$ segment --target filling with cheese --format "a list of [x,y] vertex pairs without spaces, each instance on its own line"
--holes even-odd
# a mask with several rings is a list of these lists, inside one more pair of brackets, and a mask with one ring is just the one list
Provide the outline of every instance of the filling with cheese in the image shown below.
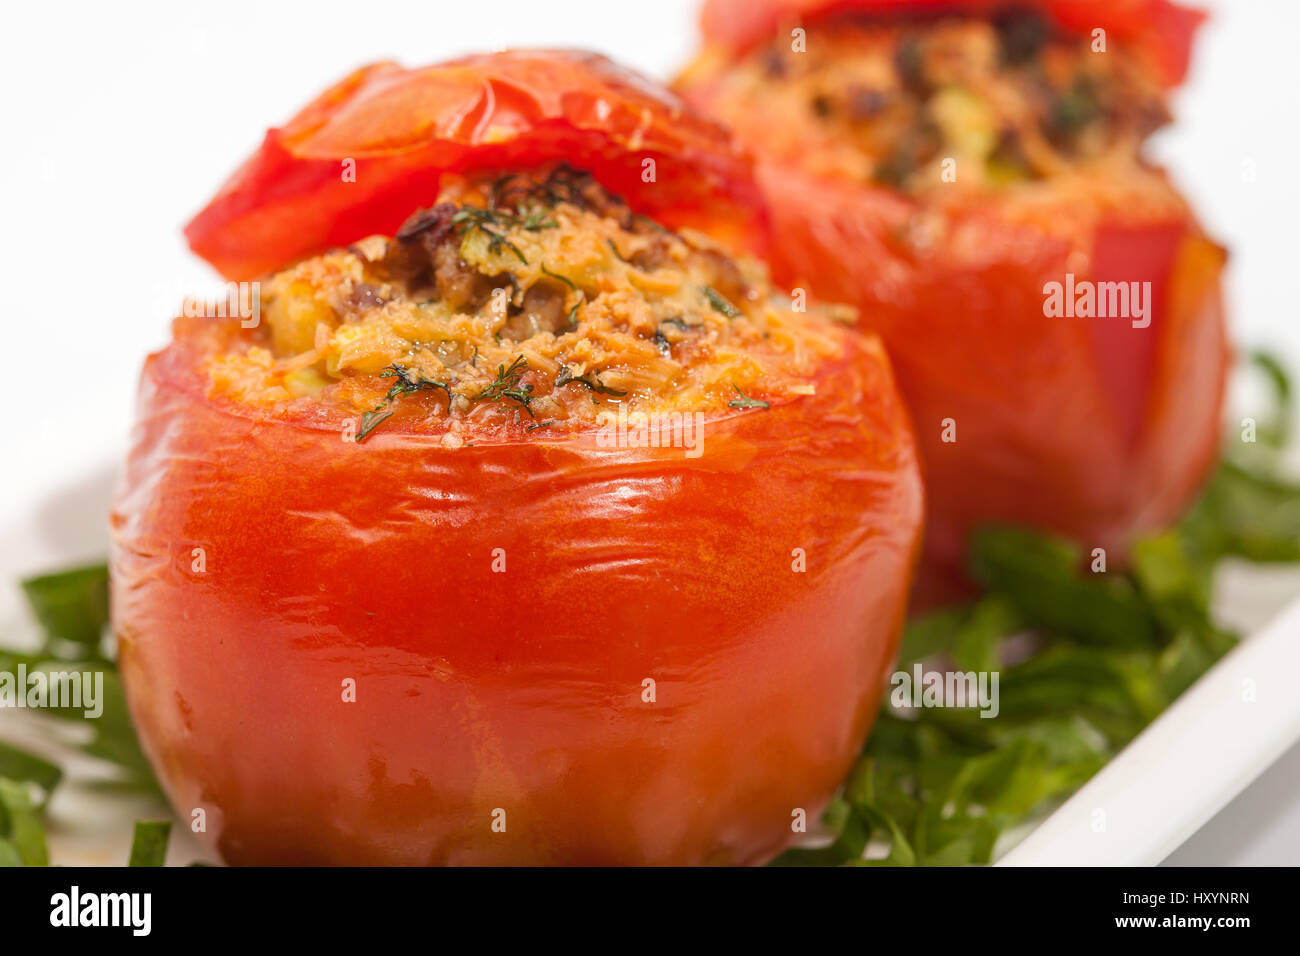
[[232,332],[208,360],[212,393],[249,403],[308,401],[338,405],[363,414],[366,434],[395,413],[552,427],[588,422],[622,402],[645,412],[763,408],[814,392],[814,370],[843,349],[840,322],[852,323],[851,309],[816,309],[809,313],[773,289],[760,263],[732,256],[701,234],[671,232],[632,212],[588,175],[560,166],[537,172],[447,181],[435,205],[415,212],[393,237],[376,236],[294,265],[260,284],[260,321],[255,329]]
[[1108,170],[1137,164],[1141,142],[1169,119],[1162,91],[1151,70],[1130,52],[1106,52],[1090,37],[1064,36],[1035,11],[1011,7],[990,18],[939,18],[884,21],[856,15],[839,16],[810,26],[801,48],[786,35],[757,50],[721,77],[717,113],[744,134],[760,137],[765,152],[795,162],[817,174],[879,184],[913,193],[927,193],[954,181],[980,189],[1031,181],[1094,166]]

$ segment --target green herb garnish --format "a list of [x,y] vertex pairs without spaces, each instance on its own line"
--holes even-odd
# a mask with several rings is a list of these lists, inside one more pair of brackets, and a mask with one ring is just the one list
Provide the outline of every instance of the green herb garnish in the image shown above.
[[579,289],[577,299],[571,308],[568,314],[568,328],[572,330],[577,328],[577,312],[579,308],[583,303],[585,298],[583,291]]
[[555,387],[559,388],[569,384],[580,384],[592,392],[616,397],[625,396],[628,392],[603,385],[598,379],[594,380],[583,377],[573,375],[570,369],[562,365],[555,379]]
[[[117,766],[118,778],[109,785],[161,795],[135,735],[112,658],[101,651],[108,615],[107,567],[96,565],[26,579],[21,587],[40,629],[43,642],[34,652],[17,652],[0,648],[0,671],[16,675],[20,663],[31,673],[38,670],[99,673],[103,680],[100,717],[88,720],[84,708],[46,707],[42,715],[80,725],[86,738],[78,749]],[[42,815],[52,793],[64,778],[60,768],[46,759],[0,741],[0,865],[48,866],[48,861]]]
[[496,255],[502,247],[509,249],[525,266],[529,262],[520,249],[508,239],[505,233],[511,226],[519,224],[515,217],[501,211],[468,206],[464,206],[452,216],[452,224],[461,232],[477,230],[489,238],[489,252]]
[[566,277],[557,273],[553,272],[546,267],[542,262],[539,267],[542,273],[561,282],[573,290],[578,291],[578,287],[573,281]]
[[107,568],[101,564],[28,579],[22,582],[23,592],[35,616],[50,640],[68,642],[78,646],[79,655],[100,656],[99,647],[107,622],[107,600],[108,578]]
[[430,389],[442,390],[446,394],[450,413],[453,397],[449,384],[427,378],[421,372],[394,363],[379,373],[380,377],[397,379],[383,400],[373,409],[363,414],[356,438],[356,443],[361,443],[381,424],[394,415],[391,409],[392,403],[404,396],[421,390]]
[[45,759],[0,742],[0,778],[25,781],[35,785],[40,789],[43,795],[40,803],[43,805],[63,776],[62,770]]
[[354,441],[361,443],[381,424],[393,416],[393,412],[380,406],[375,409],[364,413],[361,417],[360,427]]
[[136,823],[128,864],[129,867],[162,867],[164,863],[172,822],[168,821],[140,821]]
[[21,782],[0,777],[0,865],[13,866],[49,866],[44,827],[38,809],[32,802],[27,789]]
[[532,384],[521,384],[522,377],[528,370],[528,364],[524,356],[518,356],[509,366],[499,365],[496,377],[473,401],[497,401],[505,399],[513,401],[521,405],[530,417],[535,417],[530,407],[533,388]]
[[662,319],[660,325],[673,325],[683,331],[691,330],[700,328],[700,325],[687,323],[681,315]]
[[728,406],[735,408],[759,408],[766,409],[770,408],[770,403],[766,401],[750,398],[746,394],[733,384],[733,388],[740,397],[729,401]]
[[735,318],[742,314],[732,303],[710,286],[704,286],[703,293],[713,309],[729,318]]

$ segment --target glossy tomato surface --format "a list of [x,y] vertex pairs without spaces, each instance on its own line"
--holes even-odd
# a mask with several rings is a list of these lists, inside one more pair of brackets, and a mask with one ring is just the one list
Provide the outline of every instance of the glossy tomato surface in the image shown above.
[[518,50],[474,56],[411,70],[386,62],[361,68],[325,92],[281,128],[269,130],[262,145],[184,230],[192,249],[230,279],[250,279],[309,255],[377,234],[391,235],[414,209],[432,205],[444,174],[521,168],[559,161],[575,162],[638,211],[669,227],[705,228],[718,238],[749,245],[761,234],[761,201],[754,191],[748,160],[723,128],[686,108],[674,94],[595,53],[565,50]]
[[[1121,181],[1075,177],[1067,183],[1035,185],[1032,192],[963,193],[932,199],[809,173],[790,148],[773,149],[769,117],[759,103],[740,112],[718,109],[728,63],[726,2],[709,3],[703,20],[716,41],[678,85],[689,101],[732,122],[738,137],[756,151],[759,183],[768,201],[773,235],[772,266],[777,280],[859,308],[861,325],[883,337],[916,427],[928,489],[926,559],[918,587],[918,607],[958,596],[968,587],[961,570],[968,533],[983,522],[1017,522],[1066,535],[1121,562],[1135,537],[1168,525],[1193,499],[1216,456],[1228,358],[1221,287],[1225,253],[1207,237],[1189,208],[1163,176],[1151,170]],[[1064,283],[1149,283],[1149,324],[1118,318],[1049,316],[1045,311],[1048,283]],[[734,30],[761,13],[784,14],[787,4],[755,3],[748,15],[735,10]],[[804,13],[824,13],[843,6],[889,12],[901,5],[806,3]],[[1111,16],[1141,5],[1107,7]],[[906,4],[908,11],[945,5]],[[1045,3],[1057,12],[1077,5]]]
[[[1224,255],[1190,219],[1142,221],[1116,213],[1072,238],[1001,218],[996,208],[953,211],[936,230],[948,239],[936,245],[898,245],[891,240],[912,228],[913,210],[898,210],[895,197],[801,180],[795,171],[765,168],[760,175],[771,186],[779,259],[789,281],[806,281],[825,296],[857,303],[865,326],[883,336],[913,416],[929,489],[926,566],[919,594],[922,604],[958,593],[967,533],[984,522],[1014,522],[1063,533],[1120,561],[1136,536],[1163,528],[1191,502],[1217,455],[1228,352],[1221,295]],[[1077,282],[1150,282],[1151,324],[1140,329],[1129,320],[1044,316],[1044,285],[1069,275]]]
[[210,398],[192,336],[178,319],[177,341],[146,363],[138,426],[113,515],[113,615],[124,685],[143,745],[181,818],[205,810],[208,839],[229,862],[331,864],[576,863],[754,863],[782,849],[800,809],[815,819],[859,752],[894,654],[919,530],[921,491],[909,426],[883,354],[873,341],[846,334],[844,355],[821,369],[813,396],[709,419],[698,458],[679,448],[607,448],[591,432],[472,435],[463,447],[446,447],[437,424],[388,424],[361,445],[347,439],[346,422],[324,409],[267,411]]

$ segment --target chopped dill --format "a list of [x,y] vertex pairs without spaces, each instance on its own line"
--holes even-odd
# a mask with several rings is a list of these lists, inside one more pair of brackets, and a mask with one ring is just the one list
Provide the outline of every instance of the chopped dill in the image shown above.
[[446,394],[449,414],[454,397],[450,389],[449,384],[424,377],[422,373],[394,363],[380,372],[380,377],[397,379],[384,398],[375,408],[363,414],[355,441],[360,444],[380,425],[394,415],[390,405],[398,399],[408,394],[425,389],[440,389]]
[[553,272],[547,268],[544,262],[540,264],[540,271],[544,274],[559,281],[576,291],[580,291],[575,283],[567,277]]
[[427,378],[419,371],[395,363],[380,371],[380,377],[398,379],[388,393],[386,400],[391,401],[403,395],[424,389],[440,389],[447,395],[449,409],[453,398],[448,383]]
[[519,224],[515,216],[500,211],[469,206],[463,206],[452,218],[452,224],[463,232],[476,229],[489,238],[489,253],[498,254],[502,247],[509,249],[523,264],[528,265],[528,260],[515,244],[508,239],[505,233],[513,225]]
[[531,407],[533,385],[521,383],[522,376],[528,371],[527,359],[519,355],[509,366],[499,365],[496,378],[473,401],[488,401],[511,400],[522,406],[530,417],[535,417]]
[[555,380],[555,388],[570,384],[579,384],[586,387],[590,392],[618,397],[624,396],[628,393],[622,390],[618,390],[602,384],[597,380],[593,381],[583,377],[573,375],[569,368],[562,366]]
[[545,212],[538,210],[531,213],[519,222],[519,228],[529,231],[540,231],[546,229],[558,228],[559,224],[556,220],[545,218]]
[[361,420],[361,426],[355,438],[356,443],[361,443],[381,424],[393,415],[392,410],[384,410],[386,405],[379,405],[374,410],[363,413]]
[[728,403],[730,407],[737,408],[759,408],[766,409],[770,408],[770,403],[766,401],[751,398],[746,395],[739,388],[733,384],[733,388],[740,398],[732,400]]
[[[509,206],[519,209],[527,203],[542,207],[554,207],[564,202],[586,208],[575,184],[578,177],[578,172],[565,164],[552,171],[546,182],[539,182],[524,174],[508,173],[496,180],[491,187],[489,199],[489,209],[496,210]],[[541,218],[545,210],[534,208],[531,214],[519,223],[524,228],[533,229],[552,228],[558,224]]]
[[714,289],[710,286],[704,286],[703,293],[710,305],[718,312],[730,318],[735,318],[741,315],[741,311]]
[[673,325],[680,330],[685,331],[697,329],[702,326],[686,322],[682,316],[674,316],[662,320],[660,325]]

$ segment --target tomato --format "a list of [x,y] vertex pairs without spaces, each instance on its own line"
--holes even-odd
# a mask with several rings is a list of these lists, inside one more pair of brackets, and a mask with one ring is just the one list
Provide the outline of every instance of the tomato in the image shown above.
[[[897,209],[897,196],[803,181],[790,169],[763,168],[762,181],[770,187],[781,268],[789,278],[808,276],[818,293],[860,305],[864,323],[885,340],[917,430],[929,493],[926,557],[919,607],[958,593],[966,536],[978,524],[1003,520],[1063,533],[1121,562],[1135,536],[1167,526],[1195,495],[1217,455],[1227,358],[1220,284],[1224,255],[1190,220],[1125,223],[1118,215],[1075,236],[1050,238],[1037,228],[1001,219],[996,208],[964,210],[941,232],[953,241],[920,249],[892,244],[889,237],[905,231],[911,211]],[[1044,315],[1044,285],[1072,274],[1081,282],[1151,281],[1152,317],[1147,329],[1116,319],[1049,318]]]
[[476,438],[453,452],[433,434],[387,428],[360,444],[341,441],[342,424],[311,416],[286,419],[207,399],[194,352],[183,338],[149,360],[142,385],[140,423],[113,518],[113,613],[124,685],[141,740],[182,819],[203,808],[211,842],[229,862],[327,864],[542,863],[751,863],[772,856],[792,838],[792,813],[815,818],[850,766],[872,719],[896,646],[920,521],[920,487],[906,417],[880,350],[854,336],[843,361],[825,368],[814,397],[766,410],[748,410],[706,423],[702,456],[688,459],[680,449],[602,449],[593,434],[562,442]]
[[184,229],[192,249],[230,279],[250,279],[298,259],[375,234],[393,234],[413,209],[432,204],[443,174],[513,168],[581,156],[583,167],[614,193],[627,197],[635,209],[671,228],[707,226],[712,233],[740,242],[761,235],[762,204],[754,194],[748,160],[721,127],[685,109],[675,95],[598,55],[579,51],[520,51],[475,56],[414,70],[386,62],[359,69],[310,104],[282,128],[269,130],[262,145]]
[[1206,16],[1201,12],[1164,0],[1042,0],[1023,0],[1013,5],[1004,0],[706,0],[701,13],[701,24],[706,42],[731,56],[738,55],[786,27],[848,12],[873,15],[986,14],[1008,7],[1041,9],[1065,30],[1091,36],[1093,29],[1105,29],[1120,45],[1138,49],[1151,58],[1164,82],[1173,86],[1186,78],[1193,35]]
[[[970,587],[961,571],[967,534],[982,522],[1020,523],[1066,535],[1122,564],[1135,537],[1168,525],[1195,496],[1217,453],[1228,354],[1221,291],[1225,252],[1208,239],[1192,213],[1163,176],[1153,171],[1140,180],[1041,186],[1030,204],[1000,191],[931,198],[810,172],[797,157],[771,146],[771,112],[759,103],[724,117],[758,153],[758,179],[769,203],[773,235],[772,266],[777,280],[859,307],[861,325],[883,337],[916,426],[928,491],[926,558],[917,592],[917,607],[956,597]],[[1149,283],[1149,324],[1139,327],[1125,319],[1048,316],[1046,289],[1069,278],[1079,283]],[[713,46],[679,84],[689,101],[714,109],[730,61],[724,47]],[[721,26],[731,5],[719,1],[706,7],[705,26],[724,42],[748,33],[738,10],[729,31]],[[751,19],[789,12],[783,4],[759,3]],[[1046,4],[1053,11],[1075,10],[1071,4]],[[804,4],[806,14],[835,5]],[[1106,7],[1116,17],[1133,5]]]
[[[458,421],[458,442],[447,444],[447,418],[395,416],[361,443],[350,440],[346,408],[308,402],[246,404],[212,391],[205,361],[213,353],[214,319],[177,319],[172,343],[145,363],[137,428],[112,516],[112,612],[124,688],[141,743],[182,819],[202,809],[206,838],[228,862],[256,864],[757,863],[778,852],[823,809],[860,751],[895,654],[921,531],[922,488],[909,419],[878,341],[828,326],[841,347],[819,365],[806,396],[708,414],[697,449],[610,447],[592,424],[561,433]],[[289,255],[277,232],[291,186],[263,180],[275,240],[248,252],[262,267]],[[667,100],[641,119],[658,141],[687,133]],[[752,184],[711,185],[725,228]],[[727,168],[730,146],[690,143],[696,168]],[[628,199],[668,210],[674,205],[663,178]],[[639,169],[630,140],[623,160],[610,148],[597,158],[608,168]],[[252,237],[259,217],[251,205],[229,228]],[[715,207],[706,202],[691,213],[705,222]],[[534,141],[522,119],[516,141]],[[594,63],[593,85],[608,71]]]

